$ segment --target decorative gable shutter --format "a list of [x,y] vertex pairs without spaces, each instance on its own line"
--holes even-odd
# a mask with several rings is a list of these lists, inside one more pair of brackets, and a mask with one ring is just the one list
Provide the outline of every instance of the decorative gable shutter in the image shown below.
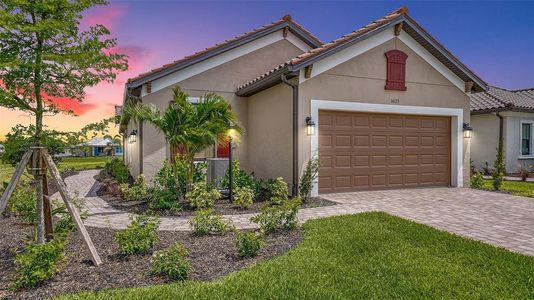
[[387,90],[397,90],[404,91],[406,90],[405,81],[405,75],[406,61],[408,56],[403,52],[399,50],[391,50],[387,52],[386,51],[385,55],[387,59],[387,76],[385,88]]

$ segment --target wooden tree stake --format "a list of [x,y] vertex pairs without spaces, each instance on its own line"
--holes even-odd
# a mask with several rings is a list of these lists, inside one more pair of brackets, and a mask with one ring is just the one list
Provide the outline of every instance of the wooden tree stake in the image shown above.
[[50,241],[53,237],[53,226],[51,206],[49,191],[48,189],[47,170],[45,162],[45,159],[43,155],[41,155],[41,165],[43,169],[43,174],[42,178],[43,186],[43,204],[44,222],[45,236],[47,241]]
[[22,175],[27,164],[28,164],[30,157],[32,153],[31,151],[27,151],[23,156],[16,169],[9,183],[0,200],[0,219],[7,206],[8,201],[12,194]]
[[52,158],[44,148],[43,153],[48,170],[50,170],[52,177],[58,186],[59,192],[70,214],[75,222],[78,231],[82,237],[91,256],[93,263],[97,266],[101,265],[102,262],[96,249],[89,235],[77,210],[72,203],[72,200],[70,196],[67,191],[66,186]]

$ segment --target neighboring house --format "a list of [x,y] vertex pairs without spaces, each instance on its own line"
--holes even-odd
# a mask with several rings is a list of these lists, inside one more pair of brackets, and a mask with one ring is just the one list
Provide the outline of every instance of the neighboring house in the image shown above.
[[[211,90],[228,99],[246,132],[236,149],[236,155],[244,168],[261,178],[284,177],[296,190],[299,175],[308,160],[317,153],[322,164],[312,194],[374,189],[405,188],[428,186],[449,186],[460,187],[468,183],[470,158],[463,130],[470,117],[469,94],[487,90],[487,85],[447,50],[407,14],[405,7],[325,45],[288,16],[242,35],[129,80],[126,85],[125,101],[140,101],[154,104],[164,109],[171,100],[171,87],[178,85],[193,97],[191,101]],[[121,128],[126,140],[131,134],[136,142],[126,143],[124,156],[133,176],[143,172],[150,180],[169,155],[169,146],[153,126],[122,118]]]
[[4,153],[5,149],[4,145],[2,144],[0,144],[0,155]]
[[[90,148],[89,156],[111,156],[112,154],[112,149],[108,146],[111,141],[111,139],[107,138],[93,138],[84,144]],[[123,150],[122,146],[116,143],[112,146],[114,147],[115,155],[121,155],[123,154]]]
[[531,169],[534,163],[534,88],[518,90],[510,90],[494,87],[490,87],[488,91],[471,95],[471,124],[473,128],[473,137],[471,141],[471,158],[476,169],[492,169],[496,156],[499,138],[503,138],[504,151],[507,173],[517,173],[521,167]]

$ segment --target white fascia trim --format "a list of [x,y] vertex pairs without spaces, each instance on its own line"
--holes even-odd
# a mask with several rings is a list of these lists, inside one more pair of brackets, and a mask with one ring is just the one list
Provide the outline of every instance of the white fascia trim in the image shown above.
[[[288,38],[284,38],[282,29],[231,50],[225,52],[195,64],[188,67],[152,81],[152,93],[156,92],[160,90],[185,80],[206,71],[228,62],[255,51],[284,39],[286,39],[297,47],[303,51],[307,51],[311,48],[289,31],[287,37]],[[141,92],[142,97],[146,96],[146,85],[143,85]]]
[[[319,110],[331,110],[378,113],[406,114],[415,115],[442,116],[448,116],[452,118],[451,131],[451,185],[455,187],[463,187],[463,153],[464,141],[463,132],[464,110],[456,108],[446,108],[400,105],[376,104],[356,102],[321,100],[317,100],[311,99],[311,108],[310,115],[316,124],[316,133],[310,138],[311,155],[318,154],[318,141],[320,132],[319,115]],[[318,187],[318,178],[312,187],[312,196],[316,196],[319,194]]]
[[299,78],[299,82],[301,83],[337,66],[382,44],[394,38],[393,30],[385,30],[359,42],[341,51],[326,57],[323,59],[314,63],[311,74],[310,74],[309,78],[305,78],[304,73],[304,69],[301,70]]
[[402,30],[400,36],[399,34],[399,39],[405,44],[428,63],[454,85],[463,92],[465,93],[465,82],[448,68],[444,65],[434,56],[429,52],[408,34]]

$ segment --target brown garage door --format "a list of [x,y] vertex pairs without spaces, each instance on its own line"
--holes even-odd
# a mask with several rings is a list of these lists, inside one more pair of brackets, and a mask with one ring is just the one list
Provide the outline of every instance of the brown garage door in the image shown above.
[[448,186],[450,182],[450,143],[451,137],[450,118],[446,117],[361,113],[330,111],[319,111],[319,156],[321,164],[319,174],[319,192],[323,193],[362,190],[430,186]]

